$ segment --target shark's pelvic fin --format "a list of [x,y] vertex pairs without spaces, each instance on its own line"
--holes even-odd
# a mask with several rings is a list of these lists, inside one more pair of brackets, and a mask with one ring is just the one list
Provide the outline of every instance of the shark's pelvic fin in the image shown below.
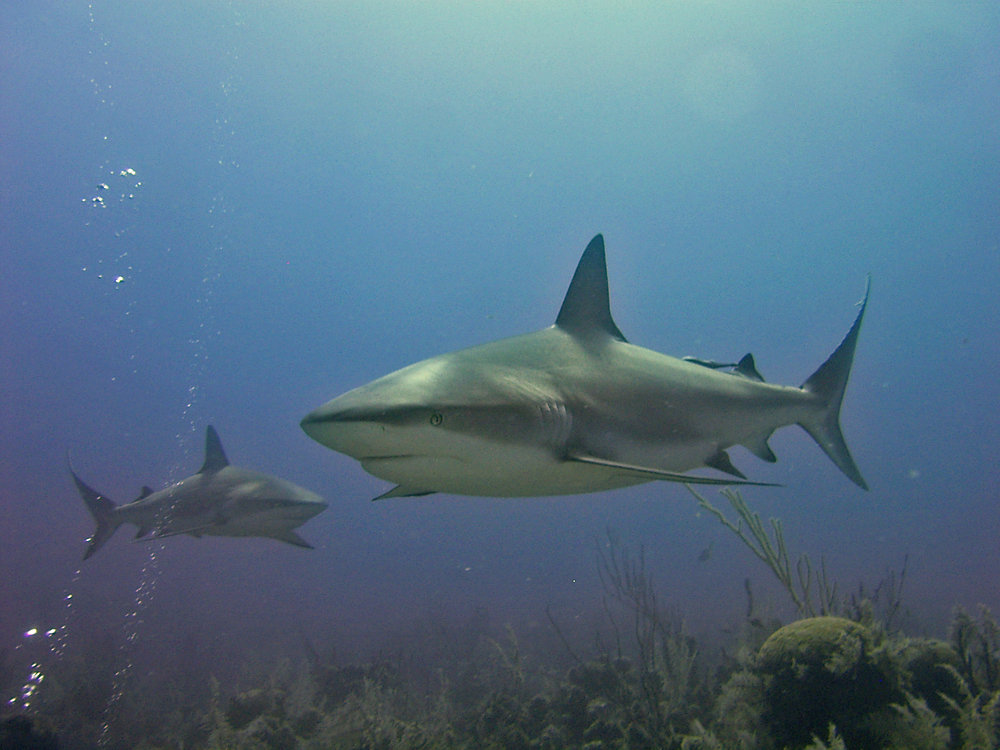
[[829,357],[801,386],[803,390],[813,393],[823,402],[824,409],[815,416],[799,423],[814,439],[844,474],[861,488],[867,490],[868,486],[850,454],[839,425],[839,413],[850,373],[859,332],[868,300],[871,280],[869,276],[861,306],[854,322],[842,342]]
[[206,431],[206,449],[205,461],[199,473],[211,473],[219,471],[229,465],[229,462],[224,451],[219,437],[217,432],[213,426],[209,425]]
[[589,243],[578,264],[556,320],[556,325],[572,334],[580,336],[590,336],[596,333],[607,335],[622,341],[626,340],[613,320],[610,309],[609,292],[603,235],[598,234]]
[[567,456],[567,460],[590,464],[648,476],[652,480],[658,480],[678,482],[688,484],[723,485],[781,486],[771,483],[759,482],[737,479],[729,479],[697,476],[665,471],[656,468],[633,465],[582,454],[572,454]]
[[83,482],[74,471],[70,465],[69,470],[78,490],[94,520],[96,525],[95,530],[90,539],[83,557],[84,561],[94,554],[114,533],[121,524],[121,520],[115,516],[116,506],[114,502],[96,491]]

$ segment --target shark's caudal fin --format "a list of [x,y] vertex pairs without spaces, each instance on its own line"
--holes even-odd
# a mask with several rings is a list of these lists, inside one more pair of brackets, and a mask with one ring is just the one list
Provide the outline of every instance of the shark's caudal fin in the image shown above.
[[849,377],[858,336],[868,299],[870,284],[869,277],[861,307],[852,326],[841,343],[825,362],[802,384],[802,389],[814,394],[821,399],[825,407],[817,416],[798,423],[808,432],[843,473],[861,488],[867,490],[868,486],[851,456],[842,434],[839,422],[839,414],[844,394]]
[[89,543],[83,558],[85,560],[95,553],[114,533],[121,524],[121,520],[115,516],[116,505],[111,500],[97,492],[82,481],[76,474],[70,465],[70,472],[79,492],[96,523],[95,531],[89,539]]
[[614,322],[610,310],[609,293],[603,235],[598,234],[589,243],[579,262],[556,320],[556,325],[574,335],[584,336],[602,333],[625,342],[625,338]]

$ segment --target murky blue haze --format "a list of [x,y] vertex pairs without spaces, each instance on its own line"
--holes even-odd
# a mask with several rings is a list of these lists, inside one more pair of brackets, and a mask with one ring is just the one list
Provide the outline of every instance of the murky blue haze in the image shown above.
[[[59,628],[71,653],[105,641],[124,664],[185,662],[208,676],[299,648],[301,634],[348,654],[381,647],[419,622],[461,618],[482,607],[493,622],[546,629],[546,606],[564,623],[593,621],[602,607],[594,550],[609,526],[633,549],[643,546],[663,603],[684,614],[690,630],[713,639],[744,615],[747,576],[778,612],[787,604],[763,567],[677,485],[659,483],[582,497],[495,499],[438,496],[368,502],[390,486],[303,435],[298,419],[332,396],[418,359],[551,325],[580,254],[595,232],[606,237],[613,313],[631,342],[671,354],[729,360],[751,350],[767,380],[798,385],[831,352],[849,326],[870,272],[873,289],[842,414],[843,432],[872,491],[852,486],[801,429],[787,428],[773,436],[774,466],[734,448],[733,460],[753,479],[784,484],[744,493],[761,516],[782,518],[791,550],[821,557],[844,589],[874,583],[909,557],[904,603],[915,629],[942,635],[955,605],[999,607],[1000,285],[1000,10],[994,3],[853,4],[573,3],[158,2],[48,1],[4,4],[0,14],[0,315],[0,435],[0,644],[14,660],[26,628]],[[93,526],[67,472],[67,451],[83,479],[121,503],[198,470],[207,424],[215,425],[232,462],[278,475],[321,493],[331,507],[301,529],[315,551],[258,539],[179,538],[132,545],[128,526],[86,563],[79,561]]]

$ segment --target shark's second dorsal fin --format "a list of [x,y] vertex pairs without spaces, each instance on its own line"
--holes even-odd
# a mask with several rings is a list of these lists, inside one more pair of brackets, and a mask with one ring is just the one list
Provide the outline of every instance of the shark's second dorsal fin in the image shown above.
[[614,322],[610,311],[608,283],[603,235],[598,234],[589,243],[580,260],[556,320],[556,325],[574,335],[586,336],[599,332],[625,342],[625,338]]
[[229,463],[222,446],[221,441],[214,427],[208,425],[206,433],[206,440],[205,461],[199,473],[207,474],[216,472],[226,467]]
[[736,365],[734,369],[735,374],[739,375],[748,379],[760,382],[765,382],[763,377],[756,368],[754,358],[751,353],[746,353]]

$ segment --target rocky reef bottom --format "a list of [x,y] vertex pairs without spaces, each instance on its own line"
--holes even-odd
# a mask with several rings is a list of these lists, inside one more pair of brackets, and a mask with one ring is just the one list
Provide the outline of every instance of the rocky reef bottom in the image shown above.
[[411,748],[622,748],[654,748],[776,750],[781,748],[994,749],[1000,744],[1000,627],[985,607],[974,615],[958,609],[947,640],[908,637],[869,617],[816,616],[768,626],[755,619],[744,624],[733,652],[704,653],[680,624],[640,599],[622,611],[621,626],[583,658],[563,639],[557,653],[520,642],[514,628],[493,628],[481,613],[454,631],[438,633],[435,659],[399,651],[358,664],[342,664],[306,645],[301,660],[284,659],[233,687],[209,679],[202,695],[162,695],[159,702],[119,707],[112,723],[88,702],[83,675],[58,674],[45,699],[30,714],[7,715],[0,723],[0,750],[105,748],[273,750]]

